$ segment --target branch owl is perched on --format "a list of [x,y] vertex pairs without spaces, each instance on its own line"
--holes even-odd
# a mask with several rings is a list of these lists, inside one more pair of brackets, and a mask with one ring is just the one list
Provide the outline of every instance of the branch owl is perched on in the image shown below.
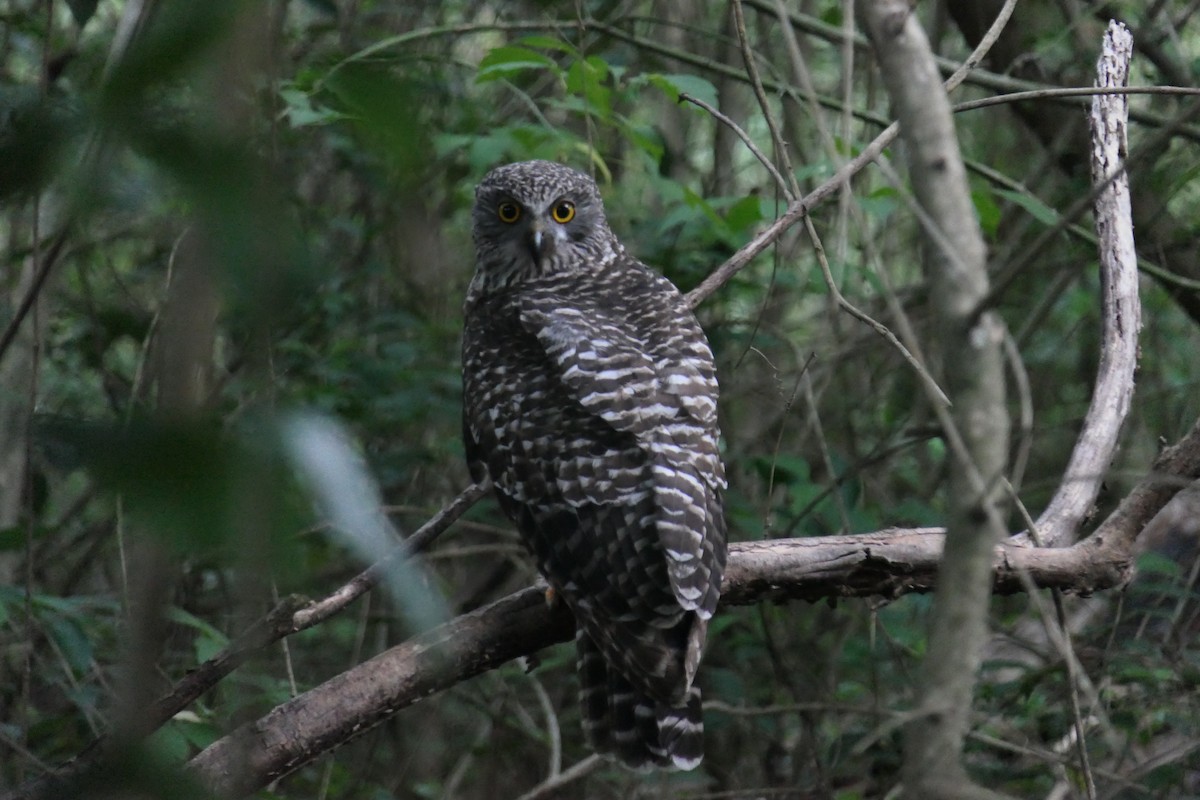
[[477,189],[473,218],[477,268],[465,301],[464,364],[464,440],[474,479],[490,476],[502,508],[515,523],[548,583],[575,615],[583,727],[591,746],[633,767],[695,768],[704,754],[700,693],[693,683],[725,568],[724,471],[718,451],[717,386],[712,354],[699,325],[676,287],[629,255],[608,226],[596,183],[584,174],[548,161],[532,161],[501,166],[487,174]]

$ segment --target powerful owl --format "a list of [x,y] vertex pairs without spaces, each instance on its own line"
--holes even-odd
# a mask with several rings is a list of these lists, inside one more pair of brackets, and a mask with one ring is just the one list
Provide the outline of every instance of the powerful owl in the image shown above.
[[633,767],[695,768],[704,754],[700,693],[694,682],[710,620],[717,605],[726,558],[723,494],[726,483],[718,448],[717,385],[712,353],[699,325],[676,287],[631,256],[609,228],[596,183],[583,173],[545,160],[496,167],[477,187],[473,218],[476,270],[465,301],[464,367],[464,440],[474,479],[490,477],[503,510],[514,522],[553,592],[575,615],[583,727],[591,747]]

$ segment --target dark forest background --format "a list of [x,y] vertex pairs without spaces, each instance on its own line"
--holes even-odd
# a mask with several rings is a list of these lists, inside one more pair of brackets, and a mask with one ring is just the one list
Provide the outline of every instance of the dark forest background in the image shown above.
[[[333,618],[266,648],[156,731],[140,730],[138,703],[159,696],[289,594],[325,597],[383,552],[337,498],[380,506],[401,536],[412,532],[469,484],[460,446],[460,305],[473,268],[469,215],[475,181],[499,162],[547,157],[587,170],[601,183],[611,224],[631,250],[687,292],[780,213],[785,199],[753,153],[684,93],[720,109],[783,165],[750,82],[728,4],[661,0],[462,2],[19,2],[0,2],[0,585],[0,789],[14,789],[58,767],[103,733],[149,734],[128,761],[128,796],[176,797],[180,764],[228,731],[444,618],[469,611],[533,582],[534,570],[491,497],[476,503],[419,561]],[[918,378],[888,341],[840,309],[799,226],[697,308],[718,358],[731,539],[741,541],[939,525],[945,517],[946,448]],[[998,597],[968,741],[966,766],[977,781],[1020,797],[1088,797],[1084,763],[1100,798],[1180,798],[1200,796],[1199,503],[1159,519],[1128,588],[1064,600],[1060,613],[1083,669],[1071,673],[1046,630],[1048,594]],[[897,783],[902,727],[920,673],[930,595],[911,596],[727,608],[714,622],[702,673],[709,755],[695,773],[642,776],[596,760],[554,796],[884,798]],[[1099,273],[1090,221],[1086,98],[1006,101],[955,115],[999,311],[1018,357],[1008,398],[1014,423],[1010,478],[1026,507],[1040,511],[1058,484],[1092,391],[1100,332]],[[428,699],[258,793],[258,798],[515,798],[588,757],[579,728],[571,645],[484,674]],[[1200,96],[1133,95],[1129,152],[1145,326],[1132,411],[1092,520],[1098,523],[1200,414]],[[892,121],[871,52],[838,2],[743,2],[748,39],[796,180],[809,191]],[[1132,85],[1195,87],[1200,79],[1200,20],[1195,2],[1022,3],[988,58],[950,98],[956,103],[1022,91],[1090,85],[1106,21],[1121,18],[1135,35]],[[917,227],[903,183],[903,145],[885,153],[895,170],[869,168],[811,213],[838,289],[854,304],[892,327],[902,314],[920,339],[933,337]],[[991,0],[918,3],[917,13],[949,72],[970,52],[1000,6]]]

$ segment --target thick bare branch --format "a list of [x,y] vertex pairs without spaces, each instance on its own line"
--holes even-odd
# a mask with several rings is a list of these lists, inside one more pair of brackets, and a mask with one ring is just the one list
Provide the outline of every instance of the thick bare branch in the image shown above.
[[[574,626],[565,610],[548,608],[542,590],[530,587],[391,649],[280,706],[261,719],[221,739],[193,759],[189,766],[209,788],[229,796],[245,795],[360,734],[397,711],[464,680],[555,643],[569,640]],[[721,601],[726,605],[747,605],[769,600],[888,596],[933,590],[944,539],[940,529],[892,529],[864,535],[733,543]],[[991,568],[996,592],[1021,592],[1023,571],[1038,585],[1087,594],[1122,584],[1129,576],[1132,540],[1119,534],[1128,524],[1140,529],[1191,475],[1200,475],[1200,422],[1187,438],[1165,453],[1158,465],[1182,470],[1175,482],[1158,475],[1148,478],[1134,505],[1117,510],[1110,530],[1107,523],[1096,536],[1069,548],[1037,548],[1005,545],[995,548]]]
[[[1128,97],[1119,93],[1095,95],[1090,119],[1093,135],[1092,170],[1094,183],[1100,187],[1094,204],[1099,246],[1103,314],[1100,358],[1094,392],[1072,455],[1057,492],[1037,522],[1037,534],[1043,545],[1060,546],[1073,538],[1092,509],[1102,481],[1111,462],[1133,396],[1139,332],[1141,326],[1138,275],[1128,177],[1124,162],[1127,147]],[[1097,88],[1103,89],[1125,87],[1134,42],[1123,24],[1110,23],[1098,64]]]
[[[527,589],[392,649],[315,688],[217,742],[194,759],[190,766],[202,782],[233,794],[245,794],[357,736],[391,714],[434,693],[518,657],[570,637],[571,622],[546,607],[541,590]],[[812,600],[830,597],[895,596],[934,589],[943,538],[940,529],[896,529],[861,535],[784,540],[734,544],[724,586],[723,603],[741,605],[794,598]],[[1182,440],[1161,452],[1150,473],[1091,537],[1069,548],[1036,548],[1007,544],[996,549],[992,566],[996,592],[1022,592],[1022,571],[1038,586],[1088,594],[1123,584],[1130,574],[1133,545],[1142,528],[1183,487],[1200,477],[1200,420]],[[78,771],[46,778],[6,796],[6,800],[59,797]],[[290,626],[291,612],[276,620],[280,627]]]
[[[211,745],[189,764],[199,778],[215,792],[228,797],[247,794],[356,736],[402,708],[517,657],[572,638],[575,627],[566,609],[547,607],[542,589],[528,588],[391,649],[274,709],[267,715]],[[943,538],[939,529],[918,529],[865,535],[733,544],[723,601],[730,604],[750,604],[769,599],[893,595],[933,589]],[[999,591],[1020,591],[1017,570],[1026,568],[1040,584],[1094,591],[1120,583],[1126,573],[1127,559],[1088,563],[1081,551],[1006,547],[997,552],[994,568]]]
[[[571,619],[546,607],[542,592],[531,587],[394,648],[276,708],[269,715],[216,742],[189,764],[202,782],[233,795],[246,794],[361,733],[393,713],[447,687],[571,636]],[[888,596],[933,589],[944,537],[938,529],[886,530],[872,534],[733,544],[722,602],[740,605],[791,598]],[[997,547],[992,562],[993,585],[998,593],[1023,591],[1022,572],[1036,585],[1086,594],[1120,585],[1129,578],[1133,546],[1137,534],[1180,489],[1200,476],[1200,424],[1199,420],[1184,438],[1161,453],[1150,473],[1091,537],[1069,548]]]

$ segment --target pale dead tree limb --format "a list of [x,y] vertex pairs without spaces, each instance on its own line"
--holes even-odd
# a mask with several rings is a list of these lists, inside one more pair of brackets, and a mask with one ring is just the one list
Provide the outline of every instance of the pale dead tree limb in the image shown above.
[[[1129,181],[1124,162],[1127,150],[1128,100],[1127,95],[1099,94],[1094,96],[1090,120],[1093,134],[1092,163],[1093,180],[1101,189],[1093,201],[1099,245],[1103,315],[1099,367],[1091,402],[1060,486],[1037,522],[1037,537],[1048,546],[1061,546],[1074,538],[1090,512],[1117,447],[1119,435],[1131,404],[1137,360],[1138,334],[1141,326],[1137,260],[1134,244]],[[1110,23],[1098,65],[1097,89],[1125,87],[1133,44],[1131,36],[1122,24]]]
[[971,312],[988,291],[985,248],[971,199],[948,100],[926,38],[906,0],[874,0],[860,9],[908,150],[913,192],[928,222],[921,226],[925,245],[924,263],[945,373],[941,381],[953,404],[946,433],[956,430],[963,444],[950,448],[953,462],[948,483],[948,527],[917,707],[921,713],[907,728],[903,775],[905,796],[928,798],[996,795],[972,784],[960,762],[977,673],[987,636],[993,549],[1005,535],[1000,508],[1009,437],[1003,365],[1003,325],[993,312],[976,316]]
[[[571,620],[546,608],[542,591],[531,587],[401,645],[315,688],[213,744],[189,764],[202,783],[233,796],[247,794],[367,730],[397,710],[516,657],[571,637]],[[933,589],[944,538],[939,529],[881,531],[873,534],[734,544],[722,597],[725,604],[746,604],[768,600],[863,596],[894,596]],[[1161,452],[1150,473],[1091,537],[1069,548],[998,547],[992,563],[994,585],[997,592],[1018,592],[1029,578],[1038,586],[1090,593],[1123,584],[1130,575],[1132,546],[1138,532],[1184,486],[1200,476],[1200,420],[1182,440]]]
[[[1093,398],[1058,491],[1042,516],[1048,524],[1035,526],[1030,531],[1044,543],[1061,544],[1073,537],[1091,510],[1104,475],[1116,449],[1118,437],[1130,407],[1134,386],[1140,319],[1137,261],[1133,237],[1133,223],[1129,182],[1123,158],[1127,152],[1128,98],[1122,95],[1096,95],[1090,118],[1093,139],[1092,172],[1098,191],[1095,200],[1095,216],[1099,242],[1103,314],[1100,362]],[[1073,722],[1073,742],[1089,800],[1095,800],[1097,793],[1086,741],[1086,724],[1079,698],[1081,684],[1089,682],[1072,649],[1061,592],[1055,591],[1053,597],[1066,657]],[[1097,68],[1097,88],[1123,87],[1127,82],[1133,44],[1131,33],[1121,24],[1112,20],[1105,35]],[[1099,709],[1098,698],[1093,696],[1092,707]]]

